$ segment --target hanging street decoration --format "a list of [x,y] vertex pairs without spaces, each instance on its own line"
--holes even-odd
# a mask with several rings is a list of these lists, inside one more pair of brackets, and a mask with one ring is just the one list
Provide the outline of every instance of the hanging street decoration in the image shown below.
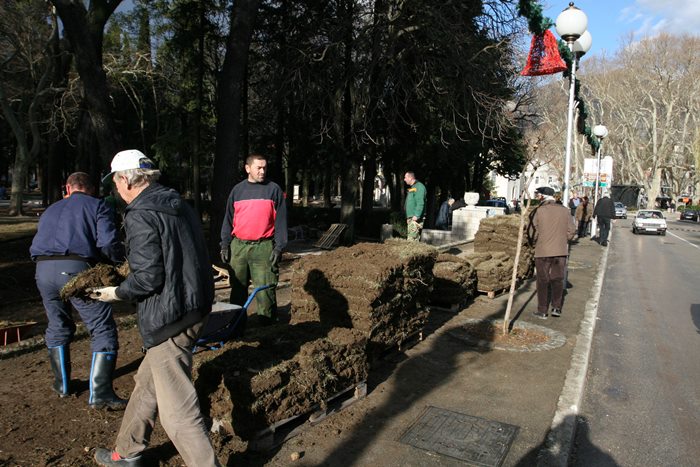
[[[518,0],[518,14],[528,20],[529,29],[533,36],[526,66],[520,75],[533,76],[552,74],[562,71],[565,78],[569,76],[574,57],[566,43],[561,40],[556,41],[556,45],[549,42],[556,39],[549,29],[554,25],[553,21],[543,15],[541,6],[537,0]],[[580,94],[580,82],[576,77],[574,89],[574,97],[578,111],[577,131],[586,137],[586,140],[591,147],[593,154],[597,151],[600,142],[593,135],[590,127],[586,121],[588,116],[586,105]],[[545,70],[558,68],[554,71],[549,72]],[[563,62],[560,66],[558,62]]]
[[527,61],[526,66],[520,74],[524,76],[535,76],[553,74],[566,71],[567,66],[561,57],[559,53],[556,39],[550,30],[546,29],[542,34],[535,34],[533,35]]

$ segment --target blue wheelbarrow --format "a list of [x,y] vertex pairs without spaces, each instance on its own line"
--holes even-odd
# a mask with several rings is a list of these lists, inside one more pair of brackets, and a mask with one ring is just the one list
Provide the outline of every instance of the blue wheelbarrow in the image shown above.
[[234,338],[239,338],[243,336],[247,321],[247,310],[257,293],[263,290],[274,287],[274,285],[264,285],[256,288],[251,292],[243,306],[221,302],[215,302],[209,315],[209,319],[200,336],[193,347],[193,353],[205,350],[216,350],[222,348],[226,342]]

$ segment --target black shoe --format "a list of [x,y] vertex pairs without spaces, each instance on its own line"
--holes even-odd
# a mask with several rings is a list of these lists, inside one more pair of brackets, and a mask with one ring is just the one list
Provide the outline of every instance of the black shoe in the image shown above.
[[547,318],[547,313],[541,313],[538,311],[533,312],[533,314],[534,316],[540,319],[546,320]]
[[138,455],[130,458],[122,458],[117,452],[102,448],[96,448],[94,458],[97,463],[102,466],[123,466],[138,467],[142,466],[142,456]]
[[561,315],[561,309],[557,308],[553,308],[551,312],[551,316],[556,317],[560,317]]
[[607,247],[608,246],[608,242],[606,241],[602,242],[601,241],[601,246]]

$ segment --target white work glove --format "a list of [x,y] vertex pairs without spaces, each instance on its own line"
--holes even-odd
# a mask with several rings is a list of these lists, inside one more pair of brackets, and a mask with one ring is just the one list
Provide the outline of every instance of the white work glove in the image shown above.
[[109,287],[93,288],[88,290],[90,298],[96,300],[108,303],[111,303],[122,300],[116,295],[117,286],[107,286]]

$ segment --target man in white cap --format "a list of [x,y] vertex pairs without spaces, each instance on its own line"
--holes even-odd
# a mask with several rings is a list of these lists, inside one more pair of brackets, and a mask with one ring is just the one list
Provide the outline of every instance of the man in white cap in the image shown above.
[[535,191],[539,204],[532,217],[532,225],[535,230],[535,261],[537,286],[538,310],[532,314],[541,319],[547,319],[549,312],[551,289],[551,316],[560,317],[563,303],[564,279],[566,275],[566,268],[568,253],[568,241],[572,240],[576,232],[576,227],[570,215],[569,209],[556,202],[553,189],[549,187],[539,187]]
[[119,286],[94,289],[90,297],[105,302],[124,300],[138,302],[138,326],[144,343],[145,355],[135,378],[136,384],[126,409],[114,450],[96,448],[95,459],[101,466],[142,465],[142,453],[148,446],[157,415],[171,440],[188,466],[219,466],[200,409],[196,392],[191,380],[192,348],[208,317],[214,298],[213,275],[200,222],[193,210],[175,191],[157,183],[160,173],[153,162],[137,149],[118,152],[112,161],[110,175],[118,193],[126,204],[124,219],[130,274]]

